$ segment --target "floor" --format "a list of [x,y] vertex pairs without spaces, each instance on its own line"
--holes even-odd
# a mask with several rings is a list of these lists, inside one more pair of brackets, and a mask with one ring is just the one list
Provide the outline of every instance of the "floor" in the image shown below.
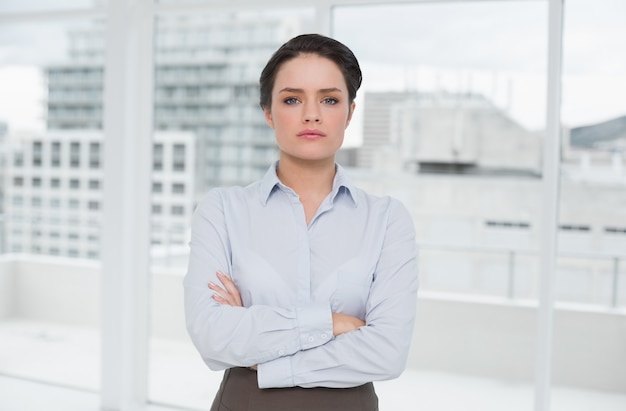
[[[19,321],[0,323],[0,411],[99,411],[99,337],[95,331],[37,323]],[[457,374],[412,369],[407,371],[397,380],[375,383],[381,410],[408,411],[422,410],[431,411],[533,411],[533,386],[529,383],[508,381]],[[209,371],[202,363],[190,344],[152,339],[150,350],[149,393],[150,403],[143,411],[207,410],[221,378],[221,373]],[[552,411],[626,411],[626,394],[609,393],[563,387],[552,387]]]
[[[436,411],[451,411],[455,410],[470,411],[533,411],[531,387],[524,384],[507,384],[499,381],[441,373],[408,371],[400,379],[390,382],[378,383],[376,387],[380,400],[380,410],[409,411],[421,410]],[[0,411],[100,411],[98,393],[39,383],[0,375]],[[557,387],[552,390],[552,411],[626,411],[626,395],[592,392]],[[185,408],[152,403],[146,407],[144,411],[155,411],[208,410],[209,404],[203,407]]]

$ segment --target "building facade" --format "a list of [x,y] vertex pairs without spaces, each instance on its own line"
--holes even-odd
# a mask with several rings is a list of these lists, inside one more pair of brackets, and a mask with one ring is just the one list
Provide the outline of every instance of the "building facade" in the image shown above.
[[[101,131],[64,130],[59,132],[27,133],[10,136],[6,142],[6,161],[4,177],[4,218],[5,252],[45,254],[81,258],[100,259],[100,235],[103,207],[104,139]],[[153,246],[182,244],[188,240],[187,228],[193,208],[194,162],[193,135],[186,133],[156,133],[154,138],[153,191],[151,210],[147,206],[146,213],[151,213]]]

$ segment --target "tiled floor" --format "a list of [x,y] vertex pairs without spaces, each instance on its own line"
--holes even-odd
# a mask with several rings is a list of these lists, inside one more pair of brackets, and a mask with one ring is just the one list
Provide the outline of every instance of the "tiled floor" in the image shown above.
[[[0,411],[100,411],[98,390],[99,384],[99,339],[96,331],[38,323],[18,321],[0,323]],[[533,386],[528,383],[507,381],[456,374],[419,370],[408,370],[397,380],[375,383],[382,411],[533,411]],[[207,410],[221,378],[221,373],[211,372],[204,366],[191,345],[179,342],[152,340],[149,380],[149,397],[153,403],[141,411]],[[626,394],[616,394],[554,386],[552,393],[552,411],[626,411]]]

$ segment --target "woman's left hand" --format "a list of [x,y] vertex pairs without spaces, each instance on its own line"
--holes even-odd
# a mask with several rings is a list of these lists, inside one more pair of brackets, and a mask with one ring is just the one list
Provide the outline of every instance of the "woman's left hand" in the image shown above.
[[231,278],[218,270],[217,276],[223,286],[222,287],[212,282],[209,282],[208,287],[216,293],[213,296],[214,300],[223,305],[243,307],[243,306],[239,292]]

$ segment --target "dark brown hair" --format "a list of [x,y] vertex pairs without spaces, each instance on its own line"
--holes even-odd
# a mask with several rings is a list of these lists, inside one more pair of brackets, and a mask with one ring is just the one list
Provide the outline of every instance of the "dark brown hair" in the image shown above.
[[331,60],[338,66],[342,73],[347,86],[350,105],[354,100],[362,81],[362,73],[358,62],[352,51],[342,43],[329,37],[316,34],[303,34],[293,38],[281,46],[272,56],[261,73],[260,80],[260,107],[270,109],[272,100],[271,95],[277,73],[283,63],[304,54],[314,54]]

